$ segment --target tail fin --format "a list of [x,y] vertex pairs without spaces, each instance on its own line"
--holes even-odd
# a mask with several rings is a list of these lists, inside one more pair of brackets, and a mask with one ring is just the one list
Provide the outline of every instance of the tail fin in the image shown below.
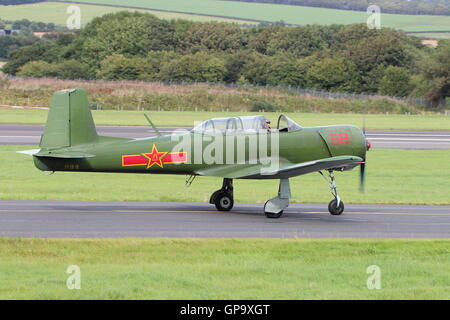
[[55,92],[52,98],[51,105],[44,133],[41,139],[40,148],[58,148],[69,147],[77,145],[93,143],[97,142],[99,138],[97,134],[87,98],[87,92],[83,89],[72,89]]

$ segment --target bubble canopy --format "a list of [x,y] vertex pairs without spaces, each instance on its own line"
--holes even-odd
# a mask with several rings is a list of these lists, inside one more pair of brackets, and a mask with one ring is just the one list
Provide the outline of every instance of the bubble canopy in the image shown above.
[[[251,132],[266,131],[269,129],[267,125],[268,121],[264,116],[240,116],[242,117],[219,118],[214,118],[201,123],[192,129],[193,132],[240,132],[238,131]],[[270,129],[273,130],[277,130],[281,132],[300,130],[301,126],[286,116],[282,115],[278,118],[277,129]]]

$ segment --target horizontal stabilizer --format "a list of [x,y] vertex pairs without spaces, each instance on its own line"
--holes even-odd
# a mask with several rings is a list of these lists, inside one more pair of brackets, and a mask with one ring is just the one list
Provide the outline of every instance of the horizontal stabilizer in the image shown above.
[[41,151],[38,153],[34,154],[34,156],[39,157],[47,157],[56,158],[73,159],[92,158],[96,156],[94,155],[81,152],[71,151]]
[[34,155],[38,153],[39,151],[40,153],[40,149],[33,149],[31,150],[18,151],[15,153],[30,155]]

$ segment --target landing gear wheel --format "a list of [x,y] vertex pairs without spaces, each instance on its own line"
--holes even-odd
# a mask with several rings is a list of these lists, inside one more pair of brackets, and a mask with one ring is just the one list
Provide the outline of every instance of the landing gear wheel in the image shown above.
[[269,218],[280,218],[282,216],[283,212],[282,210],[281,212],[274,214],[276,213],[273,213],[265,212],[266,217]]
[[229,211],[233,208],[234,202],[233,198],[230,194],[226,193],[220,193],[215,196],[214,203],[218,211]]
[[[265,215],[267,218],[276,219],[281,217],[283,213],[283,210],[282,210],[279,212],[278,213],[268,212],[265,210],[264,211]],[[267,204],[267,203],[271,200],[267,201],[264,207],[265,209]]]
[[334,199],[331,201],[330,202],[328,206],[328,209],[331,215],[340,215],[343,213],[344,209],[344,204],[341,200],[338,207],[337,205],[337,201],[338,200]]

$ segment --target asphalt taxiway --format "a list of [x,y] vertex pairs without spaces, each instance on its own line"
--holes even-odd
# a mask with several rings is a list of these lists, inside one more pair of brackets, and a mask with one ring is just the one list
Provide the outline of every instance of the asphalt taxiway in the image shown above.
[[[371,141],[373,148],[410,149],[450,149],[450,131],[437,132],[431,131],[367,131],[366,136]],[[39,125],[0,124],[0,145],[35,145],[39,144],[41,133],[42,135],[45,126]],[[139,126],[96,126],[97,130],[100,135],[113,136],[129,138],[141,138],[154,136],[155,134],[151,128]],[[191,128],[161,127],[159,129],[162,134],[169,134],[177,130],[187,130]]]
[[196,203],[125,202],[22,201],[3,200],[0,204],[0,237],[87,238],[132,237],[153,237],[264,238],[450,238],[450,206],[367,205],[346,205],[346,211],[341,216],[333,216],[328,213],[326,204],[293,204],[288,208],[280,219],[267,219],[263,213],[263,204],[237,204],[231,212],[219,212],[210,204]]

